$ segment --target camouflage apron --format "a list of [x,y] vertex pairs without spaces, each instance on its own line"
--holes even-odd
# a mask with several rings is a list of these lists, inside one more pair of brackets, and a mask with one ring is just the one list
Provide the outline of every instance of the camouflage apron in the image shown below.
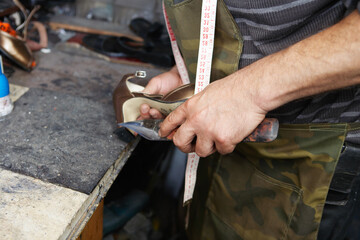
[[[178,4],[173,5],[173,0],[164,0],[165,5],[170,23],[176,37],[179,48],[183,56],[188,71],[189,77],[191,82],[195,82],[196,70],[199,44],[200,26],[201,10],[202,2],[198,0],[186,0]],[[216,23],[213,59],[212,63],[211,78],[212,81],[222,78],[238,70],[238,64],[243,45],[239,30],[234,20],[223,1],[221,0],[218,3]],[[175,19],[181,19],[178,21]]]
[[[279,131],[279,137],[272,143],[244,143],[238,144],[234,152],[227,155],[214,154],[205,159],[201,159],[199,164],[197,182],[191,209],[188,233],[189,239],[197,240],[204,239],[208,240],[217,239],[267,239],[271,240],[284,239],[316,239],[323,210],[330,183],[343,145],[346,134],[350,129],[360,129],[360,124],[281,124]],[[178,4],[173,4],[173,0],[164,0],[169,19],[185,61],[192,82],[195,78],[200,24],[201,0],[186,0]],[[212,69],[212,80],[216,80],[232,73],[237,70],[242,47],[242,42],[238,28],[223,1],[219,0],[216,23],[215,44]]]

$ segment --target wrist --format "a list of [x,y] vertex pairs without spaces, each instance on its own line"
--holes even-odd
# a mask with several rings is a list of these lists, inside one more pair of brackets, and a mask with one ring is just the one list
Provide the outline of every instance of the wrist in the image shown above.
[[235,86],[234,89],[235,94],[241,92],[241,95],[245,95],[248,100],[265,114],[270,111],[276,108],[282,104],[279,100],[280,98],[278,97],[280,93],[278,88],[274,88],[275,84],[272,83],[270,76],[275,76],[271,71],[271,66],[267,66],[261,63],[267,59],[262,59],[234,73],[234,77],[231,78],[234,82],[230,85]]

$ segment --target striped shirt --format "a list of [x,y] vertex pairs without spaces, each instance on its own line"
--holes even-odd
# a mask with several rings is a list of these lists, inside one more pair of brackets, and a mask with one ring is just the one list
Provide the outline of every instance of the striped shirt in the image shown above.
[[[239,68],[244,67],[270,54],[274,53],[292,45],[297,42],[339,22],[349,12],[349,8],[356,6],[357,1],[345,0],[344,1],[338,0],[224,0],[239,27],[244,43],[243,52],[239,64]],[[269,113],[269,117],[277,117],[281,123],[318,123],[325,122],[329,123],[350,122],[360,122],[360,85],[325,93],[291,102]]]

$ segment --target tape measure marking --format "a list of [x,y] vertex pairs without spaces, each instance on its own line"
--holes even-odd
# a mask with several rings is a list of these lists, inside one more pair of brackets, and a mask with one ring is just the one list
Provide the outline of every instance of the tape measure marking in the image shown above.
[[[195,94],[203,90],[210,82],[211,69],[215,34],[215,26],[216,16],[217,0],[204,0],[202,6],[201,20],[200,37],[198,57],[196,76],[195,89]],[[195,153],[190,153],[188,156],[185,178],[184,204],[186,204],[192,199],[195,186],[196,182],[196,177],[198,164],[200,157]]]
[[[204,89],[209,84],[211,71],[212,59],[214,45],[216,12],[217,4],[217,0],[203,0],[202,6],[201,19],[200,37],[198,57],[195,88],[194,94],[196,94]],[[199,156],[195,153],[190,153],[188,156],[185,177],[184,204],[187,204],[192,198],[196,182],[196,176],[199,159]],[[177,44],[176,39],[169,22],[163,1],[163,8],[166,25],[170,38],[174,56],[183,83],[189,82],[188,74]],[[182,71],[186,72],[186,76],[183,77]]]
[[190,83],[189,77],[188,74],[184,61],[182,57],[179,49],[177,43],[174,32],[173,31],[170,24],[167,13],[165,8],[164,1],[162,2],[163,8],[163,12],[165,20],[166,26],[169,36],[173,53],[177,68],[181,78],[183,84],[187,84]]

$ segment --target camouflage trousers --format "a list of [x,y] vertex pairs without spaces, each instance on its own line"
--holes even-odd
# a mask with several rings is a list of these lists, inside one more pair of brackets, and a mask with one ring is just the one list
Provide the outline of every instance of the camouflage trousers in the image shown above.
[[281,125],[278,138],[272,143],[242,143],[238,145],[233,153],[221,156],[216,154],[200,161],[198,172],[198,178],[191,209],[188,233],[189,238],[196,240],[205,239],[209,240],[216,239],[241,239],[252,240],[263,239],[267,240],[284,239],[316,239],[329,187],[344,141],[346,134],[349,130],[355,130],[360,128],[359,124],[298,124],[294,125]]

